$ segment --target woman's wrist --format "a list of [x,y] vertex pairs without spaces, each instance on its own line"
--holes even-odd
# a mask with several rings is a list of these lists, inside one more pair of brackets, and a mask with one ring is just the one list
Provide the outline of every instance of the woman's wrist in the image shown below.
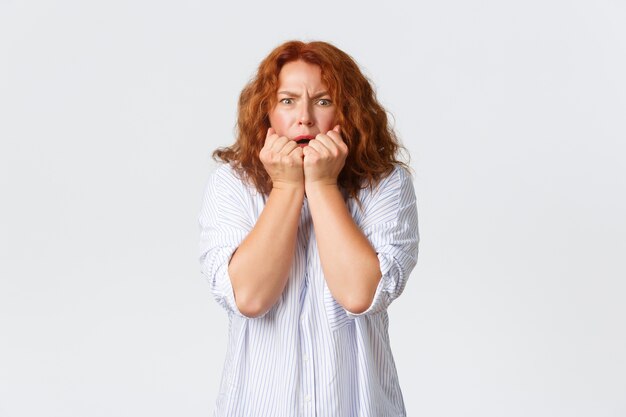
[[272,181],[272,191],[277,190],[280,192],[304,193],[305,186],[303,182],[278,181]]
[[311,199],[311,198],[315,199],[319,197],[322,198],[331,194],[340,194],[338,183],[331,180],[327,181],[314,181],[305,183],[305,191],[307,198]]

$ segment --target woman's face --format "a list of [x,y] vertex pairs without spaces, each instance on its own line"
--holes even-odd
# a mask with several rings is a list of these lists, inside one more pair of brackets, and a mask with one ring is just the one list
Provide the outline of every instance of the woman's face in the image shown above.
[[279,136],[285,136],[291,140],[299,141],[300,146],[304,146],[319,133],[326,133],[335,126],[336,114],[336,108],[326,88],[321,79],[321,70],[319,66],[310,64],[303,61],[293,61],[284,65],[279,74],[279,86],[277,92],[277,104],[269,114],[269,119],[271,126]]

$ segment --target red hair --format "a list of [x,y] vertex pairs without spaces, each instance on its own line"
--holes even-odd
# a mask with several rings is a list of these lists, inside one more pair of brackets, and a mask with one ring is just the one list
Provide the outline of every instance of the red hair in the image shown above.
[[381,179],[390,174],[396,164],[408,168],[407,164],[398,160],[399,153],[406,150],[401,146],[394,131],[389,125],[386,111],[377,100],[369,80],[363,75],[355,61],[347,54],[331,44],[319,41],[307,43],[296,41],[289,41],[275,48],[260,64],[257,73],[241,92],[238,105],[237,140],[232,146],[218,149],[213,152],[214,159],[231,163],[243,179],[254,185],[259,192],[268,195],[273,184],[258,156],[264,144],[267,130],[270,126],[268,113],[276,106],[279,74],[283,66],[289,62],[300,60],[320,67],[322,80],[337,108],[337,121],[341,128],[342,137],[348,148],[348,154],[345,164],[338,178],[338,185],[346,191],[349,196],[356,198],[359,190],[365,187],[374,187]]

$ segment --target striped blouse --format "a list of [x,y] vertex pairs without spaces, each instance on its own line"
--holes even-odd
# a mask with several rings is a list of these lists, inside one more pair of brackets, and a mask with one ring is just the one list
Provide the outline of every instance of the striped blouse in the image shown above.
[[350,313],[334,300],[325,281],[307,200],[303,201],[297,236],[295,256],[284,291],[274,306],[259,318],[248,318],[238,310],[228,272],[228,263],[233,253],[254,226],[265,205],[266,197],[240,179],[229,164],[220,164],[208,181],[199,216],[201,269],[217,302],[227,311],[229,320],[229,341],[214,416],[293,417],[297,416],[350,417],[394,417],[407,415],[389,342],[387,306],[401,294],[417,259],[419,241],[416,202],[411,176],[405,169],[398,167],[372,191],[365,189],[360,191],[361,209],[351,197],[346,203],[355,222],[364,233],[377,253],[382,274],[372,304],[361,314]]

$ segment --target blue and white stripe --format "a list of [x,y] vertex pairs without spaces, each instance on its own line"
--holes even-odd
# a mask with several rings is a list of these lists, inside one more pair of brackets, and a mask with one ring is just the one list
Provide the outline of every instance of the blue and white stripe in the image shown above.
[[371,306],[362,314],[351,314],[336,302],[327,287],[321,265],[307,200],[303,202],[298,232],[295,255],[287,285],[277,303],[260,318],[247,318],[237,309],[228,272],[228,263],[233,253],[250,231],[264,208],[266,197],[240,179],[228,164],[221,164],[208,180],[199,216],[201,269],[217,302],[227,310],[229,318],[229,342],[214,416],[292,417],[296,416],[353,417],[392,417],[405,416],[406,412],[388,337],[388,305],[402,293],[410,273],[416,264],[419,240],[416,201],[411,176],[405,169],[398,167],[373,190],[364,189],[360,191],[361,209],[353,199],[348,199],[347,204],[353,218],[377,252],[383,274]]

